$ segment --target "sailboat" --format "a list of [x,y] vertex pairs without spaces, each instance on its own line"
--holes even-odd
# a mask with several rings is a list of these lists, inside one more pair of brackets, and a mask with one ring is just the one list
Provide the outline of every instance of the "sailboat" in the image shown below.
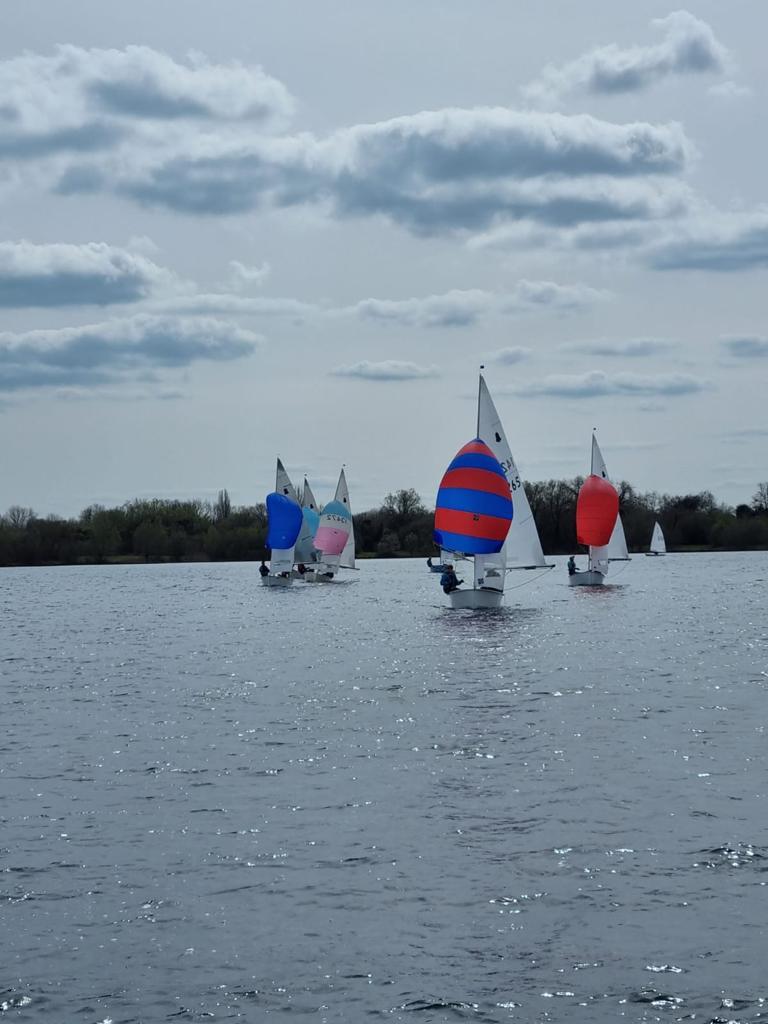
[[524,483],[517,468],[499,416],[481,372],[479,380],[478,411],[478,436],[490,449],[501,465],[510,488],[514,513],[511,527],[505,543],[503,557],[507,571],[553,568],[555,564],[546,562],[535,522],[525,490]]
[[[623,528],[620,523],[618,494],[608,478],[607,470],[594,433],[592,443],[591,472],[580,488],[577,500],[576,513],[577,541],[589,547],[588,570],[569,572],[569,582],[571,586],[581,585],[598,586],[603,584],[612,558],[628,558]],[[610,544],[614,546],[615,556],[610,555]]]
[[317,582],[331,582],[340,568],[355,569],[355,547],[354,528],[349,495],[344,469],[342,468],[336,490],[334,500],[325,505],[319,518],[319,522],[313,543],[321,555],[313,573],[307,573],[306,579],[312,578]]
[[449,465],[441,481],[437,497],[434,524],[434,541],[441,551],[443,563],[452,564],[459,558],[467,558],[472,566],[471,586],[459,587],[447,592],[453,609],[478,609],[499,608],[503,595],[506,570],[505,542],[513,520],[514,510],[510,488],[504,469],[490,448],[480,437],[481,390],[478,401],[478,428],[476,438],[461,448]]
[[267,544],[271,552],[269,572],[262,575],[263,585],[286,587],[291,584],[294,559],[294,547],[299,537],[303,521],[302,512],[294,487],[279,457],[277,463],[275,491],[269,494],[266,499],[268,522]]
[[[305,476],[302,492],[302,524],[299,536],[295,546],[294,559],[295,563],[310,569],[320,561],[321,556],[315,545],[314,539],[319,525],[320,516],[316,500],[306,477]],[[294,578],[303,578],[307,574],[294,570]]]
[[666,544],[663,532],[657,519],[654,524],[649,551],[645,553],[648,556],[662,556],[667,553]]

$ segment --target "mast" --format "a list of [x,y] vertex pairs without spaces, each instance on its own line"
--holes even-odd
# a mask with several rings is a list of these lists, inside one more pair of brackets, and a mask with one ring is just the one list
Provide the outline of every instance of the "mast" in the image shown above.
[[478,385],[477,416],[476,437],[480,438],[480,413],[482,380],[483,382],[482,371],[484,368],[484,364],[480,364],[480,369]]

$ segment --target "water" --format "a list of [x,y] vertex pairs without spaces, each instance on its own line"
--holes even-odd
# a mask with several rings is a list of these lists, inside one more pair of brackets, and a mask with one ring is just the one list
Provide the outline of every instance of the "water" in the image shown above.
[[768,554],[637,557],[603,592],[567,588],[564,564],[528,587],[508,592],[504,612],[476,614],[445,610],[437,579],[420,561],[364,563],[353,584],[277,591],[259,587],[254,564],[100,567],[5,570],[0,575],[0,678],[4,724],[0,744],[0,1020],[61,1022],[308,1019],[322,1021],[759,1021],[768,1013],[765,969],[768,848],[764,725],[768,685],[768,630],[765,612]]

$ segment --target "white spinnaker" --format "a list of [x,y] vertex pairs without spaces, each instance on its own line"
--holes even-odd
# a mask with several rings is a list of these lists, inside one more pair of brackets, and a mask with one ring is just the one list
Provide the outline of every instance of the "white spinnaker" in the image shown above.
[[341,501],[345,505],[349,512],[351,525],[349,536],[341,555],[339,563],[340,567],[351,569],[355,569],[355,559],[356,549],[355,545],[354,522],[352,515],[348,488],[343,467],[342,469],[337,487],[336,500]]
[[[505,564],[512,568],[526,568],[545,567],[546,563],[536,526],[525,491],[524,485],[518,471],[499,416],[482,375],[480,379],[478,414],[478,436],[491,450],[502,466],[511,490],[514,511],[513,520],[505,544]],[[498,558],[501,556],[477,556],[488,558]]]
[[666,545],[664,536],[658,520],[654,525],[650,546],[650,551],[659,554],[666,554]]

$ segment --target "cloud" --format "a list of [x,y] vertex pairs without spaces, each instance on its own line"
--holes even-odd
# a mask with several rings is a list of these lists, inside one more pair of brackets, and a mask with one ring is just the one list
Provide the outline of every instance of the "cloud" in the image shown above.
[[684,10],[678,10],[663,18],[653,20],[650,24],[663,35],[658,44],[623,48],[612,44],[591,50],[563,66],[548,65],[539,77],[522,91],[532,101],[552,102],[572,91],[595,94],[613,94],[641,91],[672,75],[714,73],[723,71],[728,61],[728,52],[716,38],[711,26]]
[[168,312],[191,315],[249,315],[269,317],[284,317],[300,321],[312,315],[322,312],[321,307],[291,298],[259,296],[246,296],[224,292],[220,293],[191,293],[160,300],[152,304],[153,311]]
[[560,346],[561,351],[609,357],[640,358],[668,351],[676,347],[676,343],[670,340],[655,338],[638,338],[625,341],[616,342],[600,340],[565,343]]
[[646,376],[630,373],[607,374],[601,371],[593,371],[578,375],[552,375],[541,380],[527,383],[515,389],[515,393],[530,397],[543,397],[588,398],[621,395],[630,396],[662,396],[692,394],[708,390],[710,385],[706,382],[688,375],[676,374]]
[[732,100],[746,98],[753,95],[751,88],[731,80],[727,80],[709,87],[708,92],[711,95],[728,100]]
[[236,290],[243,290],[255,286],[261,286],[267,279],[272,271],[269,263],[265,262],[257,266],[246,265],[237,260],[231,260],[229,265],[231,273],[230,278],[230,287]]
[[377,362],[362,361],[352,365],[339,367],[331,373],[336,376],[353,378],[374,381],[402,381],[435,377],[439,375],[435,366],[425,367],[409,362],[392,360]]
[[753,336],[743,336],[722,339],[721,344],[731,356],[740,359],[760,359],[768,357],[768,338]]
[[[383,216],[417,234],[486,230],[499,221],[526,219],[556,225],[648,216],[658,207],[669,213],[667,189],[658,179],[681,172],[693,151],[680,125],[613,124],[587,116],[515,111],[504,108],[429,111],[368,125],[358,125],[319,140],[309,135],[275,138],[194,136],[184,148],[170,155],[146,154],[146,163],[96,177],[77,165],[60,179],[58,189],[84,191],[109,188],[134,201],[187,213],[218,215],[242,213],[254,209],[318,203],[339,217]],[[638,188],[635,179],[653,179],[643,188]]]
[[183,121],[245,122],[263,127],[283,124],[293,111],[294,103],[284,86],[259,68],[236,63],[214,64],[201,54],[190,54],[185,63],[145,46],[128,46],[122,50],[59,45],[50,56],[28,52],[0,62],[0,93],[4,101],[4,115],[0,120],[0,156],[30,157],[47,153],[114,148],[130,125],[138,122],[166,124]]
[[650,266],[658,270],[672,270],[689,269],[716,272],[732,272],[768,266],[768,211],[760,210],[752,214],[711,215],[689,227],[680,227],[677,233],[649,250],[647,258]]
[[173,276],[143,256],[101,243],[37,245],[26,241],[0,243],[0,307],[59,307],[77,305],[101,305],[136,302],[173,283]]
[[139,377],[153,371],[184,368],[198,361],[229,361],[250,355],[261,341],[260,335],[214,319],[191,319],[138,315],[133,317],[78,327],[15,333],[0,333],[0,392],[46,387],[93,387]]
[[484,291],[480,289],[454,290],[441,294],[397,300],[370,298],[362,300],[345,311],[379,323],[422,328],[449,328],[473,326],[483,318],[494,315],[512,315],[540,311],[573,312],[607,299],[608,293],[583,285],[560,285],[553,282],[520,280],[508,293]]
[[487,358],[489,362],[494,362],[505,365],[513,365],[526,360],[531,356],[531,349],[521,346],[504,348],[490,353]]

